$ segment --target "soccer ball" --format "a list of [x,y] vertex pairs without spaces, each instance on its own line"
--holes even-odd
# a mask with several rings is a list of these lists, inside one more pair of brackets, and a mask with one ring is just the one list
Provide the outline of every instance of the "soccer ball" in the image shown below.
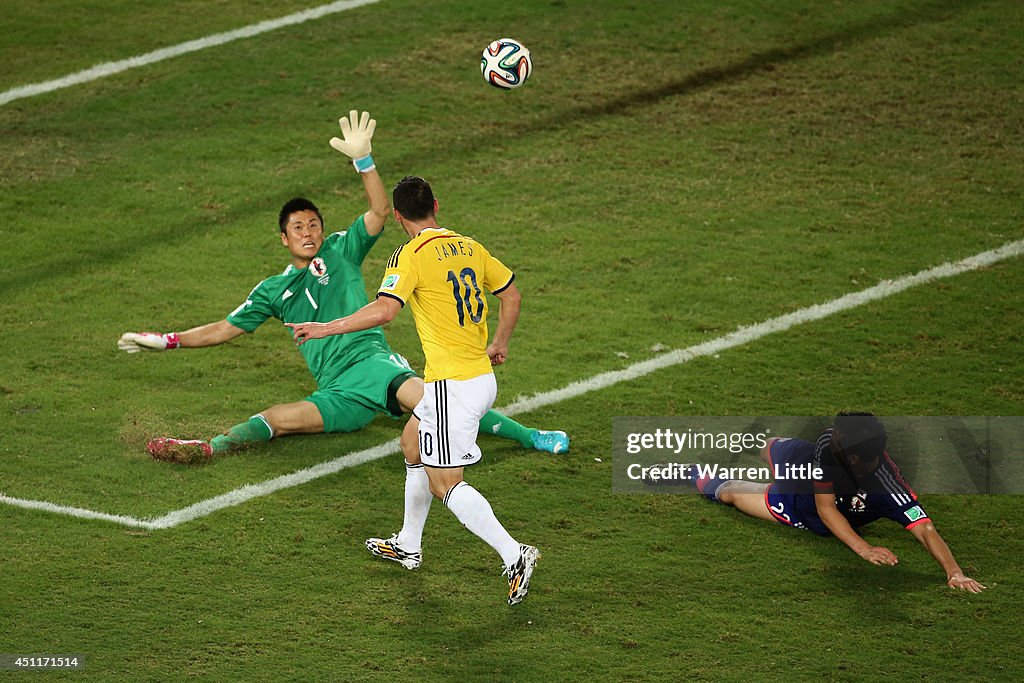
[[500,89],[507,90],[519,87],[525,83],[532,71],[532,63],[530,51],[518,41],[510,38],[501,38],[490,43],[483,51],[481,62],[481,70],[484,80],[491,85]]

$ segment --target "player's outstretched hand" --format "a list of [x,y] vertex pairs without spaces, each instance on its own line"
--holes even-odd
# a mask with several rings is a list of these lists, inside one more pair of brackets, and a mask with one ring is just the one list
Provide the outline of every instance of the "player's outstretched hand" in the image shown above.
[[887,548],[879,546],[869,546],[858,554],[864,559],[875,565],[895,565],[899,562],[897,556]]
[[135,353],[145,350],[162,351],[177,348],[180,344],[179,336],[175,333],[161,334],[146,332],[141,333],[125,332],[118,341],[118,348],[129,353]]
[[293,330],[293,337],[297,345],[301,345],[310,339],[316,339],[325,337],[329,335],[328,327],[328,323],[310,322],[302,323],[283,323]]
[[361,159],[370,155],[371,151],[371,141],[376,125],[376,121],[370,118],[368,111],[360,113],[356,110],[352,110],[347,118],[343,116],[339,121],[342,137],[332,137],[329,144],[336,150],[345,154],[354,160]]
[[955,588],[973,593],[978,593],[987,588],[975,580],[962,574],[956,574],[947,579],[947,585],[952,588]]

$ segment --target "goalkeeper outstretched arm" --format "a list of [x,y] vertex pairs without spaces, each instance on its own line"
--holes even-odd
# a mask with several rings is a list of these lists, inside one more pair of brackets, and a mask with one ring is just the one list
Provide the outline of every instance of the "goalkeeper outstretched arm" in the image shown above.
[[126,332],[119,339],[118,348],[129,353],[135,353],[141,351],[161,351],[179,348],[195,348],[219,345],[227,342],[245,333],[242,329],[233,325],[226,320],[222,320],[200,326],[178,333]]
[[373,134],[376,126],[376,120],[371,118],[368,112],[360,113],[356,110],[352,110],[347,117],[341,117],[339,121],[342,137],[332,137],[329,142],[333,148],[351,158],[353,165],[361,176],[370,209],[364,214],[364,223],[368,234],[374,236],[381,232],[390,213],[390,200],[377,171],[371,154]]

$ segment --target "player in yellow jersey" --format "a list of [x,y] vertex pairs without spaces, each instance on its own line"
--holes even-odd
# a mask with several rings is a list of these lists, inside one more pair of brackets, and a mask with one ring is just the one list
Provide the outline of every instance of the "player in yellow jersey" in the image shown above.
[[[433,496],[439,497],[466,527],[488,543],[501,555],[509,581],[508,604],[516,604],[525,597],[539,553],[536,547],[518,543],[497,520],[488,501],[463,479],[463,468],[479,461],[482,453],[476,442],[480,419],[496,398],[496,382],[491,368],[507,360],[509,340],[519,316],[521,298],[512,272],[475,240],[437,225],[437,204],[429,184],[422,178],[409,176],[400,181],[393,190],[393,213],[410,238],[390,258],[376,300],[350,315],[325,323],[291,324],[297,343],[330,335],[356,332],[390,322],[407,303],[411,307],[426,359],[424,395],[402,433],[402,448],[410,468],[420,464],[425,474],[420,484],[424,496],[410,496],[408,478],[403,529],[389,539],[368,538],[367,547],[372,553],[414,569],[420,565],[422,532]],[[497,330],[488,346],[486,291],[500,299]]]

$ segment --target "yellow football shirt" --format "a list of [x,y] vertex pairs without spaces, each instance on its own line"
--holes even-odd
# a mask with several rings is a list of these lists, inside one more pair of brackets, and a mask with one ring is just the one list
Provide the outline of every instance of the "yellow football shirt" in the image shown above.
[[512,283],[515,275],[476,241],[447,229],[428,228],[397,249],[390,259],[377,296],[388,296],[410,305],[426,359],[424,379],[429,382],[445,379],[466,380],[491,372],[492,368],[486,352],[488,337],[486,292],[499,293]]

